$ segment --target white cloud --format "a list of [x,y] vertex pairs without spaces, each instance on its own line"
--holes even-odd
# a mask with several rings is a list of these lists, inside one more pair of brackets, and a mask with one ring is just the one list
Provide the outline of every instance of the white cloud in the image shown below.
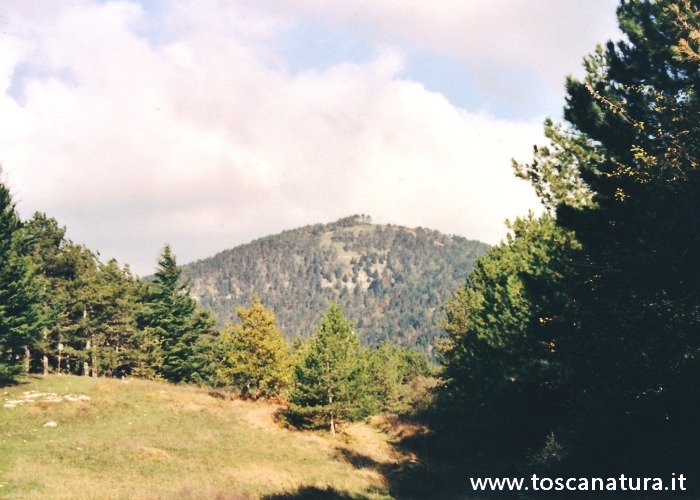
[[258,4],[263,3],[272,11],[283,9],[292,17],[298,17],[300,12],[330,20],[340,26],[350,26],[360,29],[377,41],[385,42],[389,40],[407,43],[414,48],[439,53],[462,61],[469,66],[473,77],[484,87],[507,98],[518,94],[519,86],[513,79],[516,72],[526,72],[540,80],[548,92],[561,92],[566,74],[581,74],[581,58],[592,51],[597,44],[619,36],[615,12],[619,0],[443,0],[439,1],[411,0],[254,0]]
[[[440,95],[399,77],[403,58],[387,49],[367,64],[340,64],[327,69],[292,74],[279,69],[263,41],[288,23],[223,3],[203,10],[198,3],[177,3],[162,14],[159,26],[139,5],[125,2],[77,3],[45,12],[7,8],[8,31],[0,40],[0,160],[25,217],[35,210],[45,211],[68,226],[71,238],[130,263],[139,273],[150,273],[162,243],[171,242],[181,262],[208,256],[225,248],[282,229],[363,212],[385,222],[427,226],[493,242],[504,234],[503,220],[538,205],[529,187],[511,174],[510,157],[528,158],[531,144],[540,140],[540,123],[501,121],[454,107]],[[16,81],[10,94],[13,71]]]
[[435,51],[469,62],[493,66],[498,65],[528,69],[559,80],[566,74],[577,70],[582,56],[590,52],[595,46],[618,34],[615,10],[618,0],[507,0],[444,0],[437,2],[421,0],[284,0],[273,2],[277,10],[282,3],[292,15],[300,10],[333,19],[337,22],[367,27],[379,40],[391,36],[408,41],[419,48]]

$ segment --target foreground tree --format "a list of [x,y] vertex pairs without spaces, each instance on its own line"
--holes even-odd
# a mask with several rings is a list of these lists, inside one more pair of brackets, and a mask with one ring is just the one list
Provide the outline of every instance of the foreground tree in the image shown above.
[[[195,355],[195,347],[200,337],[211,334],[214,321],[209,314],[199,308],[196,303],[189,295],[189,287],[180,278],[181,272],[171,251],[170,247],[166,245],[163,249],[153,281],[146,293],[142,310],[138,313],[138,324],[149,343],[159,346],[160,355],[141,360],[147,364],[139,369],[145,372],[153,371],[171,382],[197,381],[202,378],[196,374],[197,366]],[[147,366],[150,362],[157,365]]]
[[[538,219],[531,215],[526,218],[516,220],[511,226],[512,233],[479,261],[466,282],[445,305],[446,318],[442,325],[448,335],[437,346],[441,356],[443,382],[438,392],[438,404],[451,431],[457,431],[466,439],[475,439],[470,445],[477,447],[486,442],[488,453],[479,451],[498,462],[505,453],[525,456],[529,450],[539,448],[561,416],[563,387],[566,382],[566,370],[560,361],[558,347],[560,330],[563,326],[558,315],[569,305],[566,285],[560,277],[567,271],[563,265],[568,251],[577,246],[570,233],[558,228],[553,217],[546,215]],[[452,429],[453,422],[459,422],[459,429]]]
[[[596,464],[603,470],[623,465],[629,470],[649,472],[649,462],[638,457],[651,457],[657,473],[697,467],[699,405],[688,402],[700,400],[700,390],[695,382],[700,375],[700,303],[699,228],[700,198],[700,105],[698,98],[700,78],[700,12],[696,3],[688,0],[624,1],[618,11],[620,26],[630,41],[607,45],[586,60],[587,75],[583,81],[569,80],[565,117],[569,124],[551,136],[555,148],[568,152],[567,158],[549,151],[519,170],[541,190],[553,191],[573,177],[591,197],[589,203],[573,204],[564,196],[553,197],[551,204],[560,226],[573,232],[581,247],[570,255],[572,266],[567,278],[572,306],[563,315],[569,325],[558,344],[563,362],[571,371],[569,403],[577,409],[560,433],[571,448],[571,463]],[[570,147],[571,140],[580,145],[578,149]]]
[[300,361],[294,372],[294,385],[290,398],[290,409],[293,415],[302,418],[325,422],[332,434],[336,433],[338,422],[350,416],[360,395],[352,391],[357,388],[356,380],[361,376],[360,354],[362,349],[350,323],[339,306],[333,305],[325,313],[313,339],[306,345]]
[[219,380],[225,385],[231,385],[241,390],[242,396],[251,398],[277,396],[288,386],[290,375],[290,365],[289,348],[281,332],[277,327],[274,313],[264,307],[258,297],[254,295],[250,308],[238,308],[237,313],[240,323],[235,325],[228,325],[221,333],[221,349],[225,353],[217,371]]
[[[617,12],[621,28],[629,40],[601,48],[585,60],[586,78],[567,81],[566,125],[545,124],[551,146],[536,149],[533,163],[516,166],[518,174],[532,182],[549,212],[556,215],[554,231],[567,236],[567,241],[552,240],[540,253],[535,242],[519,248],[517,238],[494,250],[472,275],[463,293],[448,306],[450,338],[445,350],[446,392],[464,408],[472,395],[479,403],[488,402],[481,422],[501,422],[510,411],[523,417],[517,426],[539,426],[537,414],[519,411],[528,400],[545,408],[546,424],[538,430],[542,448],[531,442],[529,459],[548,456],[573,471],[590,474],[622,469],[646,474],[698,470],[698,441],[700,353],[698,330],[700,315],[698,214],[700,210],[700,117],[697,86],[700,81],[700,15],[696,3],[688,0],[623,1]],[[543,272],[528,269],[531,255]],[[515,270],[503,259],[511,251]],[[486,273],[489,262],[502,268]]]
[[22,253],[28,256],[36,270],[37,274],[41,276],[45,283],[45,291],[42,302],[42,308],[47,321],[42,329],[40,337],[34,345],[30,362],[30,369],[39,371],[46,375],[51,369],[51,365],[57,351],[57,333],[58,319],[65,300],[65,272],[64,251],[67,244],[65,237],[66,227],[60,227],[55,219],[49,217],[42,213],[37,212],[27,221],[22,225]]
[[21,251],[22,236],[20,230],[21,224],[8,189],[0,182],[0,384],[10,381],[24,370],[29,369],[30,350],[38,340],[45,320],[42,308],[43,286],[28,258]]
[[[53,356],[55,370],[59,373],[90,374],[91,353],[91,328],[95,325],[92,314],[97,296],[99,262],[95,253],[83,246],[68,242],[60,254],[61,272],[51,280],[55,287],[51,292],[53,319],[49,334],[49,351]],[[59,351],[59,345],[64,348]]]

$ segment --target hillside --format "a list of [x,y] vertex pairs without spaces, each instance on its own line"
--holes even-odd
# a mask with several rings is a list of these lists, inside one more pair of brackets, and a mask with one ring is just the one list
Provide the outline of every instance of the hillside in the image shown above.
[[319,224],[286,231],[220,253],[212,257],[183,266],[183,274],[191,280],[194,295],[201,305],[212,310],[222,321],[234,320],[237,306],[247,306],[253,293],[259,295],[264,304],[274,310],[281,328],[288,338],[307,335],[312,332],[324,308],[334,301],[339,302],[356,324],[357,333],[365,343],[375,344],[383,340],[402,345],[416,346],[430,353],[434,339],[441,333],[436,321],[443,303],[466,277],[477,257],[488,249],[486,244],[456,236],[448,236],[434,230],[372,224],[368,216],[353,216],[328,224]]
[[364,423],[345,426],[342,438],[332,438],[322,433],[287,430],[275,421],[278,405],[229,399],[196,387],[133,379],[125,380],[64,376],[29,377],[16,386],[3,388],[0,402],[0,498],[283,498],[319,492],[346,498],[383,498],[391,493],[391,485],[384,472],[394,470],[411,457],[394,448],[385,433]]

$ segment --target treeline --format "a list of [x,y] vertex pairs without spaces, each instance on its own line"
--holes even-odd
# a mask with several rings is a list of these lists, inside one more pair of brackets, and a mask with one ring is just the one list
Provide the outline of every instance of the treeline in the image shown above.
[[8,383],[23,372],[50,373],[118,377],[129,376],[199,384],[232,390],[247,398],[282,397],[291,400],[290,420],[303,425],[327,424],[334,433],[337,422],[377,413],[408,411],[427,390],[432,369],[424,353],[383,343],[374,348],[362,347],[352,325],[338,305],[328,308],[318,328],[290,345],[276,325],[276,317],[255,295],[249,307],[237,308],[237,322],[217,328],[215,318],[192,299],[169,246],[163,249],[154,278],[146,284],[114,260],[101,262],[97,254],[65,238],[65,230],[55,220],[37,212],[29,221],[20,222],[7,188],[0,183],[0,230],[3,236],[0,251],[0,383]]
[[536,149],[533,162],[515,166],[518,175],[532,182],[548,213],[519,219],[511,225],[512,234],[483,258],[446,306],[446,338],[441,345],[444,384],[437,395],[447,442],[471,470],[499,471],[499,475],[520,475],[528,470],[552,477],[607,477],[619,474],[664,477],[682,473],[697,488],[700,453],[700,278],[699,273],[700,153],[700,14],[697,3],[685,0],[623,1],[618,10],[619,24],[627,39],[615,44],[611,42],[585,59],[586,76],[581,80],[568,78],[564,125],[547,121],[544,128],[551,145]]
[[[103,263],[94,252],[67,239],[64,228],[46,214],[36,213],[29,221],[21,222],[15,210],[9,191],[4,185],[0,185],[0,209],[3,215],[0,225],[3,241],[0,257],[0,373],[3,381],[9,381],[22,372],[67,373],[94,376],[135,376],[180,379],[166,362],[170,348],[166,335],[155,327],[159,312],[156,302],[165,298],[158,295],[162,287],[144,285],[130,271],[128,266],[122,267],[113,259]],[[184,298],[183,304],[195,306]]]

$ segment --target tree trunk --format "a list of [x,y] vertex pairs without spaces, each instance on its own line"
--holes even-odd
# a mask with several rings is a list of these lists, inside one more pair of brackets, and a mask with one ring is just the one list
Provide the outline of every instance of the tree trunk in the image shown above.
[[24,372],[25,374],[29,372],[30,364],[30,351],[27,345],[24,348],[24,360],[23,364]]
[[[89,376],[90,374],[90,366],[88,362],[84,360],[83,365],[83,376]],[[87,340],[86,345],[86,351],[89,352],[91,351],[91,340]]]
[[[43,374],[44,376],[48,375],[49,371],[49,363],[48,358],[46,354],[46,347],[42,348],[43,353],[42,358]],[[42,338],[45,342],[44,343],[45,345],[48,338],[49,331],[47,327],[42,328]]]
[[91,348],[91,355],[92,373],[92,377],[95,378],[97,377],[97,362],[95,349],[94,344],[94,342]]
[[[334,413],[331,409],[330,414],[330,431],[332,435],[336,434],[335,417]],[[329,402],[329,405],[332,409],[333,399],[333,395],[332,395],[329,390],[328,398]]]

